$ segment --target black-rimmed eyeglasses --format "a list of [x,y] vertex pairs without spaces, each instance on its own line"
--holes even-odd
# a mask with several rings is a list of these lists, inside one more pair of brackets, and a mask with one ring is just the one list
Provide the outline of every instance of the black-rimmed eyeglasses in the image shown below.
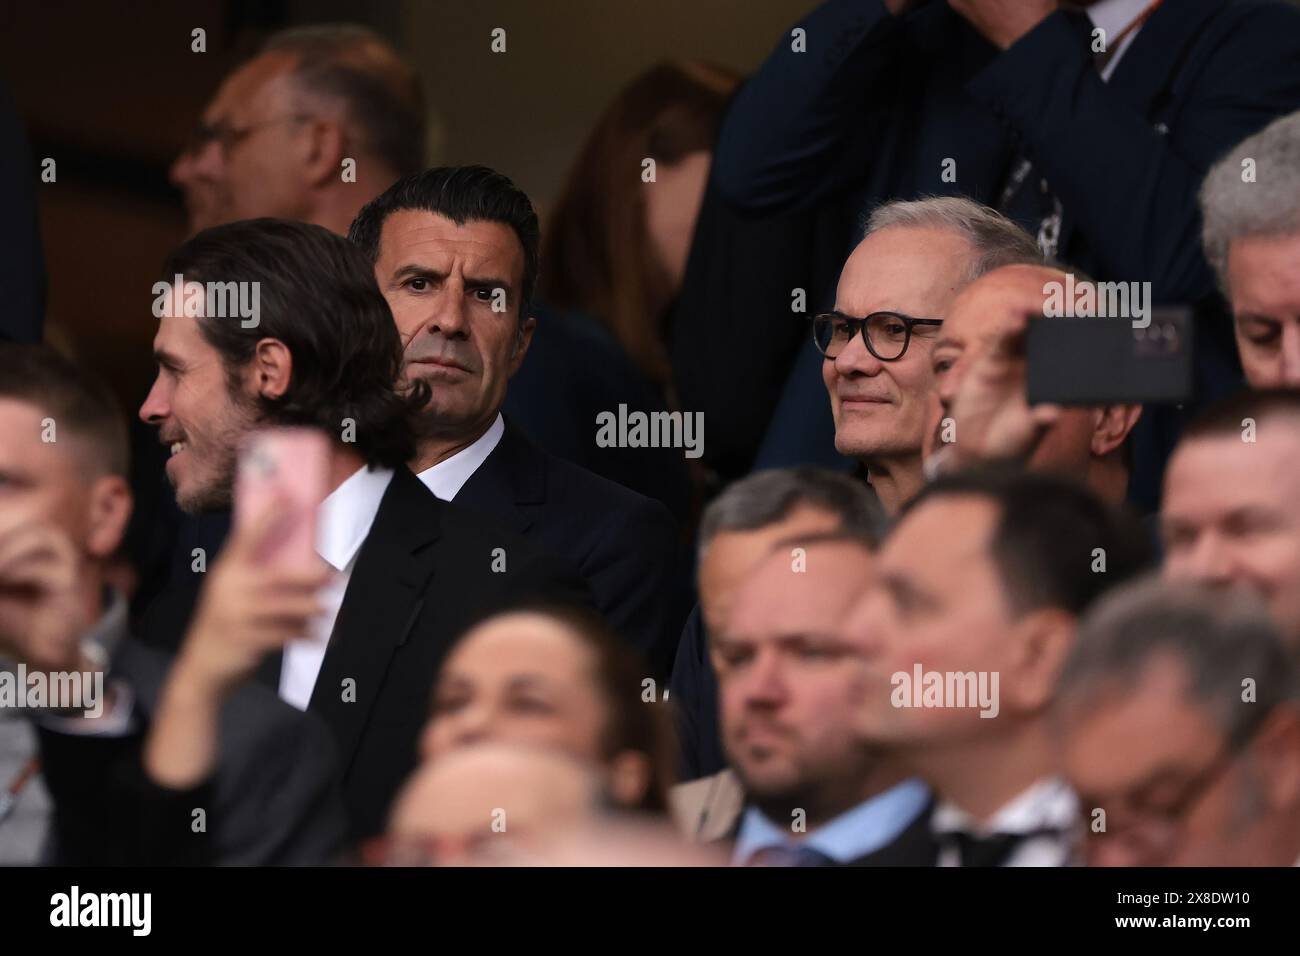
[[835,359],[857,334],[861,333],[868,350],[879,361],[896,361],[904,355],[909,345],[914,327],[918,325],[941,326],[943,320],[911,317],[896,312],[877,312],[861,318],[834,311],[816,315],[813,320],[814,341],[821,353],[828,359]]

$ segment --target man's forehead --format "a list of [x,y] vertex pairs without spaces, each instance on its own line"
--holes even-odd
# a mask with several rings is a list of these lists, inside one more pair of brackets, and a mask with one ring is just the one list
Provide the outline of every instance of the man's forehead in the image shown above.
[[842,270],[836,293],[836,307],[846,313],[861,315],[877,311],[897,311],[917,317],[943,318],[936,314],[959,286],[967,265],[968,245],[963,239],[950,231],[931,227],[896,226],[882,229],[864,238],[851,253]]
[[1055,274],[1041,270],[1006,269],[987,274],[965,288],[957,297],[950,308],[943,330],[945,339],[953,338],[967,341],[995,335],[1013,326],[1018,317],[1027,314],[1042,314],[1046,297],[1042,287]]
[[986,553],[997,517],[997,510],[994,503],[978,495],[947,495],[924,501],[897,523],[886,541],[881,554],[882,571],[950,572],[972,567],[972,560]]
[[1199,436],[1183,442],[1175,451],[1167,470],[1166,501],[1176,506],[1186,494],[1194,494],[1199,500],[1209,494],[1218,500],[1242,503],[1272,501],[1292,498],[1300,475],[1300,433],[1288,428],[1265,435],[1262,421],[1252,442],[1235,433]]
[[471,220],[458,224],[449,218],[429,211],[406,209],[392,213],[385,220],[381,231],[380,258],[394,263],[414,256],[463,257],[472,261],[522,265],[522,247],[512,228],[504,223],[482,220]]
[[873,558],[865,548],[849,542],[809,542],[806,546],[793,539],[778,545],[757,565],[747,582],[738,590],[733,608],[730,631],[747,636],[760,636],[791,629],[808,630],[824,629],[841,619],[845,610],[854,603],[869,581]]
[[271,51],[259,55],[239,67],[224,80],[205,112],[206,121],[215,122],[228,119],[233,115],[251,115],[263,111],[275,101],[288,94],[289,78],[297,61],[296,55],[286,51]]

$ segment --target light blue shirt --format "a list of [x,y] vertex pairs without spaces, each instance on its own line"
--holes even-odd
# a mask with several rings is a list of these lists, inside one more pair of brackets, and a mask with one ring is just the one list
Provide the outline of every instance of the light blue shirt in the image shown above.
[[801,840],[796,840],[789,823],[778,825],[766,818],[760,810],[751,806],[743,817],[732,860],[733,865],[744,865],[757,851],[780,846],[803,846],[822,853],[837,863],[848,863],[886,846],[899,836],[920,814],[931,798],[928,788],[920,779],[909,779],[861,803],[810,832]]

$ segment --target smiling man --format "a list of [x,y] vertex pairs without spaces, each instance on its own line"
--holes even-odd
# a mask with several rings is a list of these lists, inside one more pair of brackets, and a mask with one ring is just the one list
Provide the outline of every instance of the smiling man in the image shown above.
[[405,379],[427,384],[430,397],[417,418],[417,450],[410,467],[435,495],[476,511],[518,533],[581,573],[608,621],[646,656],[655,677],[667,676],[685,613],[674,590],[678,542],[675,522],[663,505],[544,451],[501,415],[508,382],[524,361],[536,322],[529,311],[538,272],[539,224],[530,200],[508,178],[484,166],[434,168],[401,180],[362,210],[348,235],[373,262],[377,281],[392,311],[404,352]]
[[1266,603],[1286,644],[1300,649],[1300,516],[1295,505],[1300,493],[1300,392],[1280,389],[1241,393],[1210,408],[1184,432],[1169,464],[1160,519],[1165,556],[1163,574],[1170,579],[1194,580],[1217,591],[1240,585],[1258,594]]
[[835,449],[862,462],[885,511],[892,515],[923,486],[922,452],[928,411],[935,382],[929,355],[951,303],[966,284],[1002,264],[1041,261],[1034,239],[1009,220],[990,209],[961,198],[941,197],[883,204],[869,217],[864,237],[847,260],[837,288],[834,311],[814,319],[815,340],[824,358],[822,372],[836,426]]

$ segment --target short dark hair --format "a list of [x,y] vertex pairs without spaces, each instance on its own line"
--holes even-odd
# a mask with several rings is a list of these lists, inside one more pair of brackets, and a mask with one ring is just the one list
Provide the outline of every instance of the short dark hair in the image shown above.
[[396,467],[410,460],[416,451],[412,417],[428,400],[427,385],[417,382],[407,391],[399,391],[403,352],[392,314],[376,283],[372,268],[353,244],[319,225],[268,218],[231,222],[201,231],[171,253],[164,264],[163,279],[170,283],[178,273],[188,282],[258,282],[259,322],[247,329],[242,321],[204,315],[197,320],[204,338],[220,353],[232,394],[239,374],[252,358],[258,341],[270,337],[285,343],[293,359],[291,383],[282,397],[260,400],[261,414],[274,424],[317,427],[337,437],[346,418],[354,422],[355,447],[370,465]]
[[461,226],[468,222],[493,222],[510,226],[520,243],[525,257],[519,317],[522,322],[530,310],[539,268],[540,228],[535,210],[527,195],[506,176],[485,166],[433,167],[403,178],[363,207],[351,225],[348,236],[368,257],[372,264],[379,259],[383,224],[392,213],[409,210],[424,211],[442,216]]
[[1204,438],[1229,436],[1240,437],[1243,430],[1243,420],[1249,418],[1258,423],[1267,417],[1290,416],[1300,421],[1300,391],[1288,389],[1272,388],[1256,390],[1243,389],[1217,401],[1208,406],[1183,429],[1181,442]]
[[129,469],[129,448],[125,420],[116,398],[100,378],[44,345],[0,343],[0,399],[10,399],[34,406],[45,416],[54,419],[56,429],[85,442],[91,454],[86,462],[88,474],[97,476],[105,474],[127,478]]
[[382,38],[370,30],[355,24],[331,24],[297,27],[274,34],[266,42],[261,52],[289,52],[297,57],[292,76],[297,87],[305,92],[339,100],[346,108],[348,119],[361,136],[360,146],[381,160],[398,176],[411,174],[423,166],[427,131],[425,102],[419,75]]
[[[1188,695],[1209,710],[1231,743],[1238,746],[1275,706],[1296,698],[1296,661],[1289,655],[1271,619],[1257,597],[1244,591],[1223,591],[1188,582],[1169,582],[1150,577],[1120,588],[1105,597],[1084,617],[1059,679],[1057,697],[1061,708],[1088,707],[1104,689],[1127,690],[1136,685],[1153,659],[1167,655],[1184,665],[1189,680]],[[1243,707],[1243,677],[1255,680],[1255,698]]]
[[[1150,548],[1140,523],[1131,514],[1112,507],[1085,486],[1064,477],[1005,466],[987,466],[945,475],[928,485],[901,510],[900,519],[935,499],[972,496],[989,500],[998,513],[989,548],[1010,607],[1019,614],[1050,606],[1078,616],[1106,589],[1139,573],[1150,562]],[[1105,573],[1094,572],[1095,549],[1103,549]]]
[[782,521],[800,505],[827,512],[837,519],[840,532],[857,538],[872,549],[877,544],[884,521],[883,512],[869,487],[863,482],[844,474],[810,466],[760,471],[734,482],[722,491],[705,509],[701,518],[698,536],[699,546],[703,550],[718,533],[756,530]]

